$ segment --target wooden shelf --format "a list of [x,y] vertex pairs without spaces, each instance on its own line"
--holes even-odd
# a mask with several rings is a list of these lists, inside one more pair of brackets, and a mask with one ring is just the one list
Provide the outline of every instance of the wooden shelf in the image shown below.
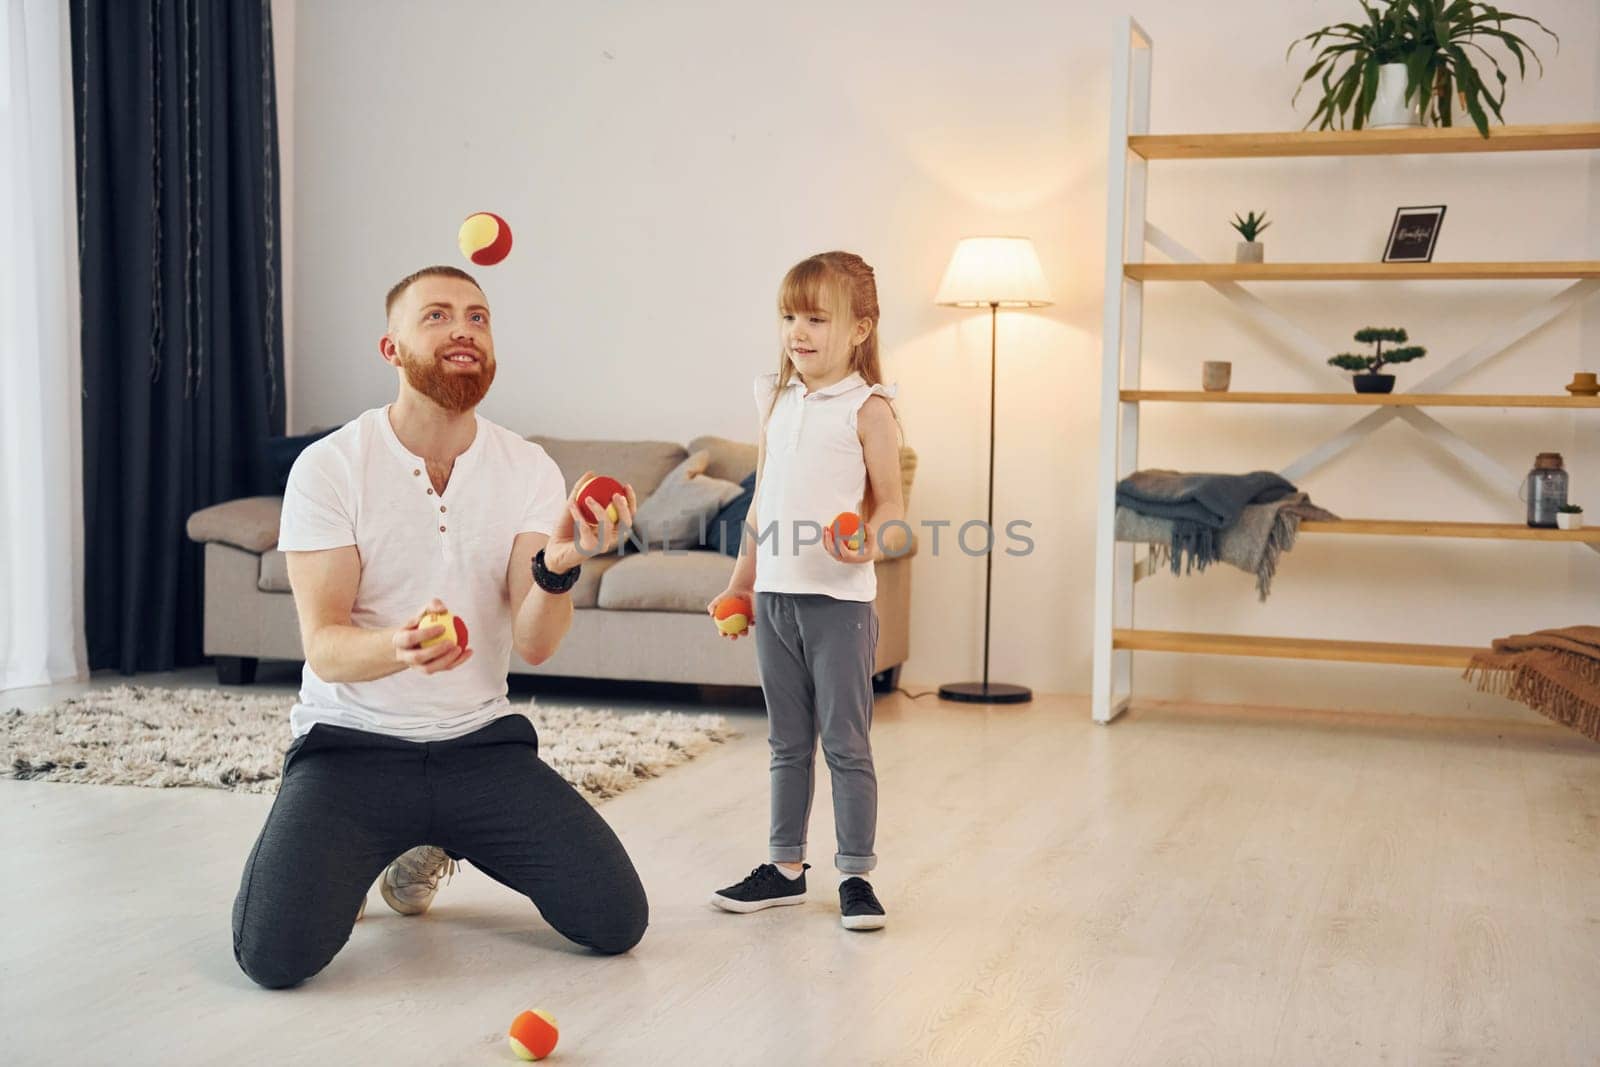
[[1406,393],[1376,394],[1281,392],[1230,392],[1139,390],[1121,390],[1122,401],[1278,405],[1299,405],[1431,407],[1600,409],[1600,397],[1524,394],[1428,394]]
[[1128,138],[1129,149],[1146,160],[1362,156],[1600,149],[1600,123],[1574,123],[1568,124],[1491,127],[1489,138],[1483,138],[1471,124],[1462,127],[1343,131],[1307,131],[1209,134],[1134,135]]
[[1389,664],[1456,668],[1464,670],[1473,654],[1481,650],[1477,647],[1269,637],[1129,629],[1115,629],[1113,633],[1113,648],[1126,650]]
[[[1146,160],[1231,160],[1459,154],[1449,165],[1458,169],[1492,161],[1470,158],[1479,153],[1600,151],[1600,121],[1491,127],[1486,138],[1473,127],[1170,134],[1148,133],[1154,42],[1131,16],[1121,15],[1111,90],[1106,238],[1111,255],[1104,287],[1101,430],[1096,496],[1102,520],[1116,508],[1114,486],[1138,461],[1142,402],[1328,406],[1350,409],[1351,427],[1294,462],[1290,472],[1313,471],[1390,421],[1407,421],[1470,465],[1482,456],[1457,434],[1414,413],[1425,408],[1498,409],[1490,416],[1504,423],[1516,409],[1534,413],[1541,424],[1553,422],[1550,410],[1600,410],[1600,397],[1573,397],[1564,384],[1525,374],[1513,387],[1542,390],[1542,395],[1474,395],[1471,385],[1449,384],[1562,310],[1600,294],[1600,257],[1592,248],[1560,260],[1528,261],[1519,254],[1551,255],[1552,249],[1498,247],[1472,254],[1512,256],[1506,260],[1417,263],[1349,262],[1205,263],[1173,238],[1153,230],[1149,217],[1152,174]],[[1497,290],[1514,281],[1546,281],[1531,296],[1544,301],[1443,370],[1412,381],[1414,393],[1360,394],[1332,375],[1297,392],[1211,392],[1119,388],[1124,382],[1139,383],[1146,353],[1139,324],[1150,299],[1164,299],[1144,282],[1205,283],[1270,333],[1283,334],[1291,324],[1257,299],[1261,283],[1349,283],[1487,281]],[[1318,639],[1318,619],[1307,623],[1304,638],[1133,629],[1127,609],[1152,558],[1118,550],[1114,521],[1101,521],[1095,552],[1095,624],[1091,712],[1094,721],[1109,724],[1135,700],[1138,687],[1127,674],[1129,652],[1140,651],[1464,668],[1481,649],[1467,646]],[[1483,539],[1502,542],[1501,552],[1517,552],[1510,542],[1563,543],[1600,551],[1600,530],[1536,530],[1519,523],[1353,519],[1299,524],[1306,534]],[[1350,166],[1319,167],[1311,162],[1278,168],[1311,181],[1316,171],[1336,183],[1357,173]],[[1557,162],[1545,158],[1502,162],[1536,189],[1540,172]],[[1292,431],[1309,413],[1279,412]],[[1225,407],[1209,412],[1207,422],[1244,412]],[[1421,621],[1398,635],[1429,636]],[[1594,164],[1595,156],[1567,157],[1575,165]]]
[[1439,521],[1346,519],[1335,521],[1302,521],[1298,529],[1303,533],[1350,535],[1364,535],[1563,542],[1600,544],[1600,527],[1590,527],[1574,530],[1532,528],[1520,523],[1453,522]]
[[1583,279],[1600,278],[1600,260],[1575,261],[1515,262],[1353,263],[1125,263],[1124,275],[1132,280],[1185,282],[1302,281],[1500,280]]

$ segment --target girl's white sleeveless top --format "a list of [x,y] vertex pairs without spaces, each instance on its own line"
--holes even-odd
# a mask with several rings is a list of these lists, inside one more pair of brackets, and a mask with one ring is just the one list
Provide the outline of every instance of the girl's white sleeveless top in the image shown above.
[[[821,544],[819,531],[843,511],[860,512],[867,483],[866,466],[857,428],[857,412],[872,394],[894,399],[896,386],[868,385],[857,372],[834,384],[808,394],[801,378],[794,376],[777,401],[765,431],[766,454],[754,510],[758,519],[755,591],[825,595],[844,600],[870,602],[877,596],[875,565],[842,563],[828,554]],[[775,372],[757,377],[754,394],[760,415],[764,418],[779,376]]]

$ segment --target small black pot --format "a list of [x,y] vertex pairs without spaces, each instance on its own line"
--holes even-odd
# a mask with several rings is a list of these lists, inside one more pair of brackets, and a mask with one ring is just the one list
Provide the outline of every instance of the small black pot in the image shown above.
[[1395,375],[1389,374],[1375,374],[1368,373],[1353,375],[1354,388],[1356,392],[1362,394],[1387,394],[1392,392],[1395,382]]

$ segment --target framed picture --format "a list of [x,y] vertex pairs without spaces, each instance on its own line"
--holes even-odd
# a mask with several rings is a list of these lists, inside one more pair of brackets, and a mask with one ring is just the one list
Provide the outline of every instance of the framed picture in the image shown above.
[[1403,207],[1397,209],[1384,256],[1383,262],[1430,262],[1446,209],[1444,205]]

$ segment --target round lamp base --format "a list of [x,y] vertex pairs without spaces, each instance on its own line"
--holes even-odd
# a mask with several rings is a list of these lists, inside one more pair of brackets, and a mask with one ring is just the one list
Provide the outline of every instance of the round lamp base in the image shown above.
[[966,703],[1011,704],[1030,702],[1032,698],[1032,691],[1026,687],[1003,683],[968,682],[942,685],[939,690],[940,699]]

